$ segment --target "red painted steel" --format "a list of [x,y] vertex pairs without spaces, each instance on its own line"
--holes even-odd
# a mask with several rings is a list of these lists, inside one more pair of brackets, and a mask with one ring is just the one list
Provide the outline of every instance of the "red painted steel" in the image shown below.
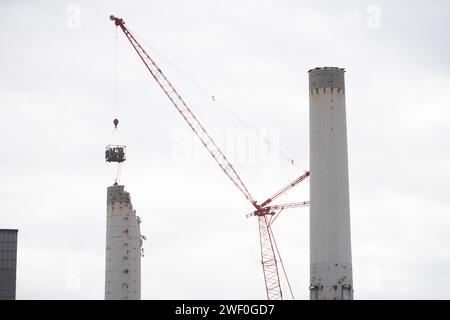
[[270,227],[268,222],[267,215],[259,215],[258,218],[259,226],[260,244],[261,256],[267,296],[268,300],[282,300],[283,298],[279,276],[276,256],[270,230]]
[[273,195],[261,204],[261,207],[263,207],[270,203],[274,200],[279,197],[286,192],[307,178],[310,174],[309,170],[308,172],[304,172],[306,173],[302,175],[293,181],[288,185]]

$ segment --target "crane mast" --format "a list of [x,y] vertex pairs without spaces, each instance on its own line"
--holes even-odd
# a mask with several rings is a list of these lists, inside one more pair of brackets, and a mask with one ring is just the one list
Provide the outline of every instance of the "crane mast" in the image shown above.
[[111,15],[109,20],[114,21],[116,26],[120,27],[123,32],[153,77],[177,110],[222,170],[232,182],[252,205],[256,210],[251,215],[258,216],[261,256],[267,296],[268,300],[280,300],[283,298],[277,263],[277,256],[274,249],[275,241],[270,226],[268,216],[272,217],[275,214],[273,210],[282,210],[286,208],[305,206],[310,202],[301,202],[282,205],[268,206],[268,204],[305,179],[309,176],[309,171],[302,175],[287,186],[259,205],[254,199],[233,166],[195,115],[174,87],[151,57],[146,52],[135,38],[125,26],[124,20]]
[[268,300],[282,300],[283,298],[280,281],[278,269],[277,261],[274,248],[274,244],[270,230],[270,226],[268,220],[267,215],[263,214],[263,215],[258,216],[258,220],[260,240],[261,262],[263,267],[263,271],[266,289],[266,293]]

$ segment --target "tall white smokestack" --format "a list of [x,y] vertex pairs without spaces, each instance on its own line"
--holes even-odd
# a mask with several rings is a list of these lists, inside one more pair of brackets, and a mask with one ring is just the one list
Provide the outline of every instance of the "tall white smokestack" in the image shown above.
[[310,121],[310,248],[310,300],[352,300],[353,296],[349,198],[348,167],[345,93],[344,76],[344,69],[332,67],[314,68],[309,71]]
[[107,188],[107,221],[106,244],[105,296],[105,300],[139,300],[141,296],[141,250],[142,242],[140,230],[140,220],[136,215],[130,200],[130,194],[124,190],[124,185],[114,185]]

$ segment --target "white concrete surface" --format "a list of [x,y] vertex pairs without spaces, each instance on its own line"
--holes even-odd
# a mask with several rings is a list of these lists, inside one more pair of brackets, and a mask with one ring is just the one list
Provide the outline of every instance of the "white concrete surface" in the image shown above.
[[309,70],[310,86],[309,94],[310,100],[310,203],[310,299],[330,300],[353,299],[352,265],[350,223],[348,171],[345,91],[344,80],[344,70],[340,68],[331,68],[327,67]]
[[124,186],[118,185],[114,185],[107,188],[107,221],[106,244],[105,292],[105,300],[139,300],[141,295],[141,250],[142,242],[140,230],[140,223],[135,211],[132,206],[129,193],[124,190]]

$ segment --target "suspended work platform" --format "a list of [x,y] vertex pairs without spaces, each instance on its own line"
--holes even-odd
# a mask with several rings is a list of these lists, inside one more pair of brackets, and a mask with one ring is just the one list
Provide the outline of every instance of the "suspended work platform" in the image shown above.
[[105,154],[105,158],[106,162],[114,162],[121,163],[125,161],[126,159],[125,150],[126,146],[122,145],[107,145],[106,148]]

